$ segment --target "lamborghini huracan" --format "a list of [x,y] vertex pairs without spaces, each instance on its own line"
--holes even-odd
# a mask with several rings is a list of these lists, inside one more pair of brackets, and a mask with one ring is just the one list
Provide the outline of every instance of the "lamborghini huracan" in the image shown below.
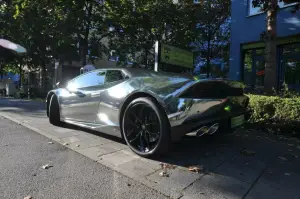
[[73,79],[53,90],[49,91],[46,99],[47,105],[47,115],[52,125],[60,125],[67,123],[80,126],[123,138],[131,149],[137,154],[144,157],[159,155],[167,152],[172,142],[178,141],[187,134],[192,134],[196,136],[211,135],[217,132],[222,133],[228,132],[242,125],[251,116],[248,108],[249,98],[244,95],[242,85],[238,82],[222,79],[197,79],[192,76],[132,68],[108,68],[106,69],[97,69],[83,74]]

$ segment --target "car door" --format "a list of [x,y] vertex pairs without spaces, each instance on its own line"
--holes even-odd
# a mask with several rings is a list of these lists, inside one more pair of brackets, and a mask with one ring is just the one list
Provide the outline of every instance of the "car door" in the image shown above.
[[114,69],[116,70],[112,69],[106,71],[105,84],[104,83],[105,90],[101,96],[100,95],[101,102],[99,105],[98,112],[97,125],[98,123],[100,127],[100,131],[109,133],[110,134],[114,134],[114,132],[111,132],[109,127],[112,126],[119,126],[119,110],[120,102],[124,99],[118,96],[121,96],[119,95],[125,92],[122,83],[126,78],[125,77],[126,75],[120,70]]
[[66,97],[61,96],[61,103],[62,109],[61,114],[63,119],[76,122],[89,123],[91,124],[94,123],[97,117],[97,112],[100,100],[100,96],[103,89],[105,77],[105,70],[98,70],[96,71],[88,72],[69,82],[66,89]]

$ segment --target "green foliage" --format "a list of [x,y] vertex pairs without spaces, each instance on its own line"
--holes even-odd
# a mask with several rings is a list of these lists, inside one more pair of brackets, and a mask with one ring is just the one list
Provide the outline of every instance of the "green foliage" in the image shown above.
[[288,84],[284,83],[282,88],[278,93],[275,89],[274,92],[274,94],[280,96],[284,98],[296,98],[300,97],[300,93],[289,89],[288,86]]
[[135,0],[137,1],[125,0],[122,1],[106,0],[107,16],[111,24],[114,28],[113,34],[110,35],[110,48],[116,50],[116,55],[120,56],[120,61],[125,63],[128,59],[128,56],[140,63],[145,61],[147,56],[152,56],[154,59],[154,44],[156,40],[183,48],[187,49],[189,44],[195,37],[195,27],[196,21],[194,16],[195,8],[192,1],[183,1],[179,4],[174,4],[172,0],[149,1],[145,0]]
[[253,111],[253,113],[251,119],[252,122],[267,122],[286,123],[290,123],[296,121],[300,121],[300,98],[298,97],[288,98],[277,96],[272,96],[256,95],[250,94],[248,95],[250,98],[250,102],[249,106]]

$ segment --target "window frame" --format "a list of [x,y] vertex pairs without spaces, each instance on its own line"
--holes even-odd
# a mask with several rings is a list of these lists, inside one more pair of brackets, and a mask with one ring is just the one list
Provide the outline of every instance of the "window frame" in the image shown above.
[[[247,16],[249,17],[262,14],[266,12],[264,11],[259,11],[255,13],[251,14],[250,11],[251,8],[253,8],[252,5],[252,0],[247,0]],[[282,4],[285,2],[279,2],[279,0],[278,1],[279,10],[280,9],[282,9],[292,6],[299,4],[298,2],[294,3],[286,4],[287,5]]]

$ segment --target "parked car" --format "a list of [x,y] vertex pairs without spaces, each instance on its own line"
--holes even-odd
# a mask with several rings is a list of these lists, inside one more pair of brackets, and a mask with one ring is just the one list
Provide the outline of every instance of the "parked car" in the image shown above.
[[50,91],[47,96],[47,113],[50,123],[57,125],[61,125],[65,122],[99,131],[105,133],[122,137],[134,152],[145,157],[166,153],[172,142],[180,140],[186,134],[193,133],[197,136],[211,135],[217,132],[224,132],[240,126],[250,117],[247,108],[249,101],[248,97],[243,94],[243,90],[237,82],[218,79],[197,79],[190,76],[130,68],[112,68],[95,70],[83,74],[71,80],[64,85],[59,85],[57,89]]

